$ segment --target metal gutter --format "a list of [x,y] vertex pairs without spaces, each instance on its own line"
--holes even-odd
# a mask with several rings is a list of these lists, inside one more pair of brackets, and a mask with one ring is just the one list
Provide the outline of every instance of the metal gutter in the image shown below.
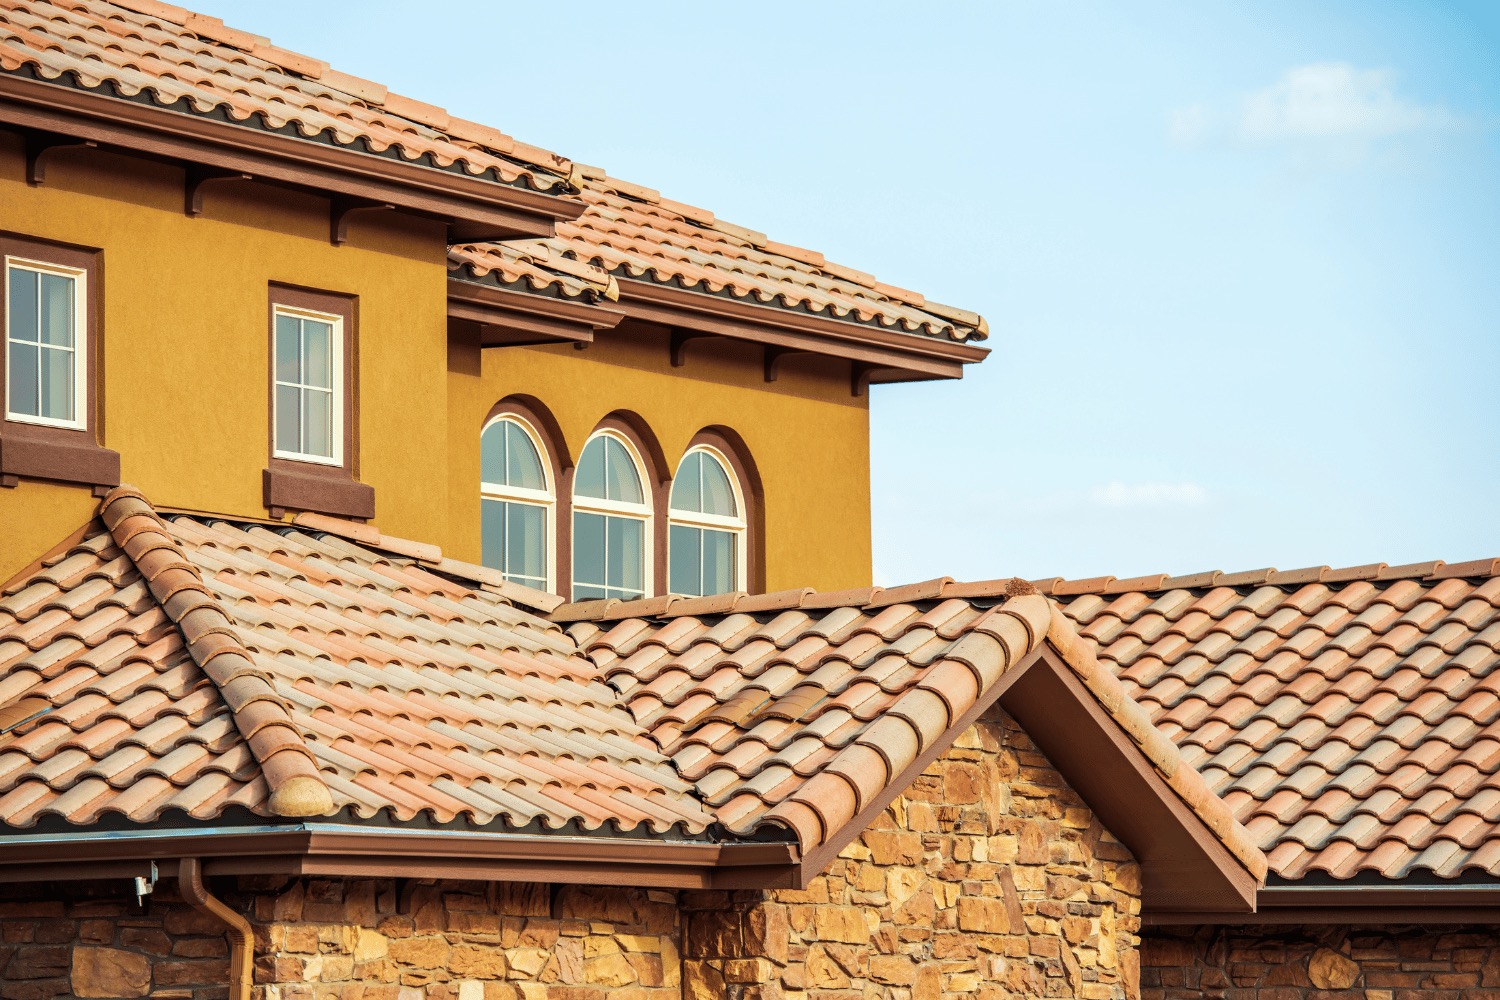
[[201,864],[194,858],[182,858],[178,865],[177,880],[182,897],[197,909],[218,919],[226,925],[230,948],[230,972],[229,993],[230,1000],[250,1000],[253,978],[252,967],[254,951],[253,929],[245,918],[208,892],[203,884]]

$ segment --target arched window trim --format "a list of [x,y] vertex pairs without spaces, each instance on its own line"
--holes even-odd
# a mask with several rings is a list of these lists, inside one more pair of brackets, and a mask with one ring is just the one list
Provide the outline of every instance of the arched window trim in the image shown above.
[[508,422],[520,428],[536,449],[540,461],[545,487],[543,491],[483,481],[483,466],[481,462],[480,500],[523,503],[543,508],[546,539],[544,562],[544,591],[555,592],[558,578],[559,518],[557,456],[547,439],[528,417],[516,408],[496,408],[481,427],[480,441],[493,426]]
[[[729,532],[735,536],[735,578],[732,589],[743,591],[748,589],[749,572],[749,519],[745,490],[741,483],[737,464],[721,448],[709,443],[697,443],[688,448],[677,465],[678,475],[692,454],[701,453],[710,456],[718,463],[729,481],[737,515],[732,517],[682,510],[672,507],[669,488],[668,503],[668,565],[670,568],[670,528],[672,524]],[[675,488],[676,476],[672,481]]]
[[633,435],[615,426],[613,419],[608,419],[589,435],[578,453],[580,463],[588,447],[595,438],[608,437],[621,444],[630,458],[642,490],[643,501],[639,504],[581,495],[577,490],[576,466],[570,471],[569,552],[567,570],[570,596],[580,585],[574,577],[575,565],[573,516],[579,512],[631,518],[643,522],[643,564],[642,568],[643,596],[651,596],[661,590],[657,578],[659,557],[664,555],[656,541],[661,523],[658,499],[662,494],[654,473],[654,467],[643,454]]

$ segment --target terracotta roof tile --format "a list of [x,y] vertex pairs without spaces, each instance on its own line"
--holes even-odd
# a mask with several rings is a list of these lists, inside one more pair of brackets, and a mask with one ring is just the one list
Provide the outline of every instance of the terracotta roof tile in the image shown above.
[[[701,835],[713,821],[694,795],[566,634],[473,581],[473,590],[435,549],[365,533],[373,548],[346,539],[353,531],[335,524],[270,526],[156,512],[128,486],[104,498],[100,519],[61,559],[0,591],[0,721],[9,707],[27,709],[0,732],[0,825],[23,828],[47,817],[84,826],[114,811],[134,822],[152,822],[174,811],[209,819],[236,805],[262,815],[351,814],[406,822],[422,814],[476,824],[674,829]],[[77,635],[57,656],[53,634]]]
[[[1500,722],[1500,662],[1491,632],[1500,603],[1500,559],[1457,564],[1429,563],[1235,574],[1211,573],[1147,581],[1135,593],[1121,593],[1105,580],[1054,583],[1052,591],[1131,694],[1183,751],[1256,839],[1279,876],[1292,879],[1319,873],[1344,879],[1366,873],[1396,880],[1420,874],[1453,877],[1472,870],[1500,876],[1500,827],[1488,813],[1500,796]],[[1185,638],[1217,669],[1183,655]],[[1215,744],[1212,757],[1193,756],[1193,747]]]

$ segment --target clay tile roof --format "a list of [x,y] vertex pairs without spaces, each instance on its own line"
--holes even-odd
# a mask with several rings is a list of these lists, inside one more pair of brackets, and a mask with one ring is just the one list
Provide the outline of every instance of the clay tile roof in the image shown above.
[[559,224],[554,238],[454,246],[449,256],[456,275],[538,293],[593,301],[618,298],[618,280],[665,284],[774,309],[792,310],[879,329],[960,342],[985,340],[988,329],[983,317],[825,260],[820,253],[772,241],[765,234],[720,220],[711,212],[662,197],[660,193],[516,140],[494,128],[453,117],[441,108],[389,92],[384,86],[337,71],[319,60],[273,46],[267,39],[226,26],[223,21],[152,0],[0,0],[0,70],[201,115],[221,116],[236,125],[284,132],[548,193],[579,195],[588,208],[577,221]]
[[[1455,564],[1433,563],[1205,574],[1142,581],[1128,592],[1106,580],[1058,583],[1050,592],[1134,698],[1249,831],[1282,879],[1310,877],[1453,878],[1467,873],[1500,874],[1500,559]],[[1451,842],[1443,839],[1462,815],[1463,836]]]
[[450,117],[443,109],[388,92],[384,86],[330,69],[326,63],[273,46],[264,38],[225,26],[221,20],[150,0],[68,0],[0,0],[0,71],[29,74],[43,81],[92,89],[109,88],[114,95],[200,115],[224,115],[233,123],[363,148],[373,152],[544,192],[571,193],[570,162],[554,154],[519,144],[495,130]]
[[776,830],[792,832],[805,855],[836,839],[861,814],[901,787],[897,780],[925,754],[946,745],[985,693],[1000,690],[1009,672],[1028,669],[1041,645],[1048,642],[1168,785],[1254,878],[1264,877],[1266,861],[1253,839],[1182,757],[1052,602],[1018,579],[964,586],[945,578],[907,587],[817,595],[796,591],[770,608],[738,595],[696,616],[677,613],[687,602],[674,602],[665,616],[650,620],[629,616],[635,601],[605,609],[566,606],[557,614],[575,623],[571,631],[648,731],[728,831],[745,836]]
[[261,816],[345,815],[397,823],[420,819],[488,827],[704,833],[714,820],[566,633],[482,582],[463,579],[477,567],[448,564],[435,549],[328,520],[269,525],[155,511],[136,491],[122,486],[103,499],[100,516],[81,535],[0,591],[0,827],[88,826],[115,812],[139,824],[217,817],[236,807]]

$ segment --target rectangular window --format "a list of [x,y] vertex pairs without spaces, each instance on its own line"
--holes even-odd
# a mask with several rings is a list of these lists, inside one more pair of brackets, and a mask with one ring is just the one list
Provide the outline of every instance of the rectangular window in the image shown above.
[[374,517],[374,490],[359,480],[358,299],[351,295],[273,284],[269,286],[267,395],[269,459],[263,478],[265,505],[274,517],[288,511],[308,511],[364,519]]
[[274,457],[337,466],[343,464],[343,398],[342,320],[339,316],[275,306],[274,320]]
[[36,425],[82,430],[87,427],[88,349],[84,318],[86,314],[86,271],[9,256],[5,258],[6,419]]

